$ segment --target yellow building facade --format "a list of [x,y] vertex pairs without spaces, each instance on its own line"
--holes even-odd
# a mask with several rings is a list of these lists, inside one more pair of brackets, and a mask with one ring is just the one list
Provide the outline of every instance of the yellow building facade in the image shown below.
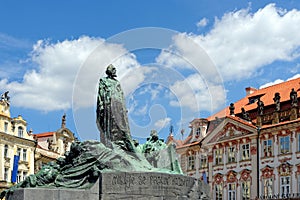
[[[64,156],[65,153],[70,150],[71,145],[75,139],[74,135],[66,126],[66,114],[62,118],[61,127],[56,131],[34,134],[30,131],[27,131],[27,123],[20,114],[18,117],[12,118],[10,114],[10,103],[8,93],[8,91],[0,96],[0,192],[19,182],[24,180],[27,176],[35,173],[40,170],[43,165],[51,161],[54,161],[58,158]],[[15,163],[14,159],[16,155],[19,157],[17,168],[15,169],[14,176],[17,180],[12,180],[12,176]]]
[[18,168],[16,172],[17,178],[17,182],[24,180],[27,175],[34,173],[34,161],[35,141],[33,136],[31,132],[27,132],[27,122],[19,115],[18,117],[12,118],[10,114],[10,105],[9,98],[6,91],[1,97],[0,104],[0,169],[0,190],[6,189],[12,185],[12,174],[14,163],[14,156],[19,156]]

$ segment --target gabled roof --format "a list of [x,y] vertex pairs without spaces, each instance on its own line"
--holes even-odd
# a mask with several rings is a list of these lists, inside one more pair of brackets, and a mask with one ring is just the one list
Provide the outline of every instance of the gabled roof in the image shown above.
[[[245,110],[248,111],[252,110],[256,110],[257,106],[256,102],[251,104],[249,104],[249,99],[253,98],[260,97],[261,101],[263,101],[265,106],[273,105],[274,103],[273,99],[276,92],[280,93],[280,102],[290,101],[290,91],[291,91],[293,87],[298,94],[300,90],[300,78],[296,78],[288,81],[270,86],[265,88],[259,89],[248,95],[238,101],[234,103],[235,110],[235,114],[237,114],[241,113],[241,109],[243,106]],[[229,105],[228,107],[209,117],[208,118],[209,121],[214,120],[216,117],[221,118],[230,115],[229,110]]]
[[[221,137],[220,134],[223,130],[226,125],[230,124],[234,124],[242,130],[253,132],[256,130],[256,126],[248,122],[243,120],[238,117],[230,116],[226,116],[223,121],[216,126],[211,132],[207,134],[207,136],[203,139],[202,143],[205,144],[212,142],[212,140],[216,140],[216,142],[219,138],[217,137]],[[244,134],[240,136],[245,136]],[[240,137],[239,135],[238,137]]]
[[[275,93],[280,93],[280,99],[281,105],[289,106],[290,97],[290,93],[293,88],[297,93],[300,93],[300,78],[296,78],[288,81],[270,86],[265,88],[259,89],[252,89],[252,93],[247,95],[243,98],[236,102],[234,102],[234,111],[235,115],[230,115],[229,106],[215,114],[207,118],[208,122],[207,133],[204,139],[199,143],[204,143],[209,141],[219,133],[228,122],[233,123],[238,123],[240,127],[245,129],[254,131],[256,129],[255,122],[256,124],[257,104],[257,99],[260,98],[260,100],[264,102],[264,107],[268,109],[272,112],[272,105],[275,109],[274,99]],[[181,148],[194,145],[198,142],[191,141],[192,137],[192,131],[189,136],[183,141],[179,140],[176,144],[181,144],[176,147]],[[252,113],[251,119],[252,123],[241,119],[241,109],[244,108],[246,112]],[[296,120],[287,122],[281,122],[277,124],[271,125],[263,125],[262,129],[285,124],[289,123],[300,120],[300,118]],[[192,122],[196,120],[195,118]]]

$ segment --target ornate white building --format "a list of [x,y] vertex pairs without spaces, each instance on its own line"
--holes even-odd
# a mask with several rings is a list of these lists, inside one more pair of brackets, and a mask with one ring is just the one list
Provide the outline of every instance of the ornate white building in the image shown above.
[[300,196],[300,118],[298,96],[300,89],[300,78],[261,89],[246,88],[246,96],[223,110],[206,119],[194,119],[191,123],[191,131],[188,137],[184,141],[176,140],[171,136],[168,138],[167,143],[174,143],[180,158],[182,169],[188,175],[207,181],[211,187],[211,192],[213,199],[254,199],[258,197],[262,199],[266,199],[271,197],[279,199],[289,196],[293,197]]
[[22,180],[28,175],[34,173],[34,159],[35,141],[33,137],[32,133],[27,131],[27,122],[20,116],[13,118],[10,115],[10,105],[9,98],[6,92],[6,95],[3,94],[0,101],[0,190],[8,188],[12,185],[12,176],[14,165],[14,159],[17,155],[19,159],[18,163],[18,167],[15,172],[16,174],[16,183]]

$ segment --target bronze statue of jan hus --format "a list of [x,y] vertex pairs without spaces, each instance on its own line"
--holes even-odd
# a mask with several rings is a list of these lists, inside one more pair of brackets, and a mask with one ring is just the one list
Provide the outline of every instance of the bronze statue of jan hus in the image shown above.
[[107,77],[100,78],[98,92],[96,113],[97,117],[97,125],[100,132],[100,138],[102,143],[106,146],[112,148],[112,144],[116,144],[126,151],[135,152],[135,149],[131,138],[130,131],[128,123],[127,111],[126,109],[124,95],[120,83],[116,78],[116,69],[111,63],[106,70]]

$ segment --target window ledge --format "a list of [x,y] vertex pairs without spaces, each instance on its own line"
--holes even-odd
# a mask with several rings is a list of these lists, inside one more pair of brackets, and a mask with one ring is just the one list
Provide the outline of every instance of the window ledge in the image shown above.
[[289,152],[285,153],[280,153],[279,152],[278,157],[285,156],[289,156],[290,155],[291,157],[292,153],[293,152]]
[[274,159],[274,155],[270,156],[268,156],[260,157],[261,160],[266,159]]

